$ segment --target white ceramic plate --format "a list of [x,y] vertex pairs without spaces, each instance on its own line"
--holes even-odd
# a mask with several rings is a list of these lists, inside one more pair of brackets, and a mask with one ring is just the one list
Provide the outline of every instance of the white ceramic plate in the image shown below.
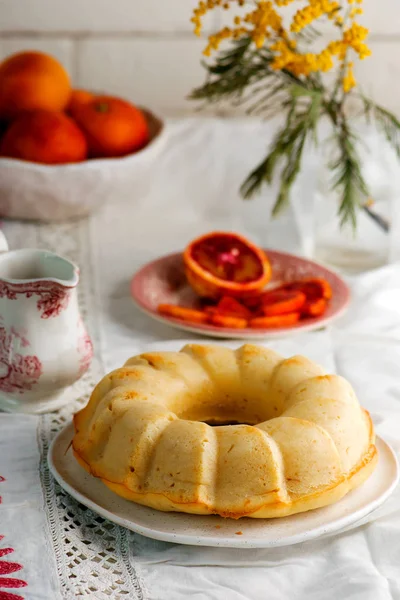
[[376,509],[390,496],[398,481],[398,463],[392,450],[381,438],[377,439],[379,458],[377,467],[372,475],[361,487],[354,490],[337,503],[324,508],[279,519],[268,520],[244,518],[238,520],[226,519],[216,516],[200,516],[181,513],[166,513],[150,509],[125,500],[112,492],[99,480],[88,474],[77,462],[69,445],[73,435],[73,427],[72,422],[57,434],[51,445],[48,458],[50,470],[61,486],[78,501],[109,520],[147,537],[165,541],[191,545],[251,548],[264,548],[281,546],[299,543],[337,532],[359,521]]

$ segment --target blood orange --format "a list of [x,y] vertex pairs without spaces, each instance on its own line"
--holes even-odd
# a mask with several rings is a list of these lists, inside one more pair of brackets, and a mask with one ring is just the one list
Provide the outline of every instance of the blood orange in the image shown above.
[[308,279],[299,280],[287,283],[280,289],[293,290],[298,290],[304,293],[308,300],[313,299],[322,298],[326,300],[331,299],[332,295],[332,289],[329,283],[326,279],[320,278],[306,278]]
[[271,316],[292,313],[300,310],[306,301],[306,296],[303,292],[295,290],[292,291],[288,290],[278,290],[267,292],[262,296],[262,311],[265,316]]
[[323,298],[319,298],[315,299],[311,299],[307,300],[302,308],[302,315],[310,317],[318,317],[322,315],[325,311],[327,307],[327,301]]
[[271,316],[257,317],[249,320],[249,327],[251,328],[264,329],[289,327],[295,325],[299,321],[300,317],[300,312],[295,312],[291,313]]
[[232,232],[212,232],[194,240],[189,244],[184,253],[185,270],[188,281],[197,294],[203,297],[217,299],[225,295],[240,298],[247,297],[258,293],[267,284],[271,277],[271,268],[269,260],[262,250],[242,236]]
[[194,323],[206,323],[208,319],[208,315],[204,312],[189,308],[181,306],[169,304],[159,304],[158,309],[158,313],[169,316],[186,321]]

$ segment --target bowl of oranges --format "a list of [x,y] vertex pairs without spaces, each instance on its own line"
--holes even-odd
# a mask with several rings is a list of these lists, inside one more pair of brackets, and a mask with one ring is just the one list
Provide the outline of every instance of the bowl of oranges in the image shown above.
[[0,65],[0,217],[54,221],[84,217],[109,200],[133,195],[137,179],[145,173],[145,167],[154,159],[154,155],[163,140],[164,125],[161,119],[145,108],[139,107],[124,99],[105,94],[72,88],[69,77],[63,66],[52,56],[37,51],[24,51],[8,57]]

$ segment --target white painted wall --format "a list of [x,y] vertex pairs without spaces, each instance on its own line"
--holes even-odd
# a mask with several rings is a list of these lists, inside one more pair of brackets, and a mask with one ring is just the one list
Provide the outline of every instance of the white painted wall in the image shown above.
[[[75,85],[129,97],[135,102],[146,105],[165,115],[184,114],[195,110],[194,104],[185,98],[193,86],[202,82],[204,76],[200,61],[204,41],[192,35],[190,19],[195,0],[0,0],[0,58],[20,49],[41,49],[58,57],[71,73]],[[358,72],[363,88],[400,116],[400,0],[364,0],[365,23],[371,30],[371,45],[374,55],[360,64]],[[209,29],[218,25],[222,17],[216,14],[208,22]]]

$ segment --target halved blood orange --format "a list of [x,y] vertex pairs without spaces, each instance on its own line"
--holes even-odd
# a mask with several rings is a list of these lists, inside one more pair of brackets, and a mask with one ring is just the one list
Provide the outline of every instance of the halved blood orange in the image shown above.
[[250,296],[259,292],[271,278],[271,264],[263,251],[244,237],[238,234],[230,232],[212,232],[196,239],[189,244],[184,252],[185,271],[189,283],[199,296],[217,299],[225,295],[240,298]]
[[265,316],[284,315],[282,314],[292,313],[300,310],[306,301],[306,296],[303,292],[296,290],[285,290],[280,289],[264,293],[262,299],[262,311]]

